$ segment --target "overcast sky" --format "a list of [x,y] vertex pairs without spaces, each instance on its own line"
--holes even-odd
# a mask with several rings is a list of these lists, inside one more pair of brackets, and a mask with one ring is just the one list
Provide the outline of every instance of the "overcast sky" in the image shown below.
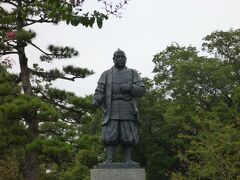
[[[36,25],[34,29],[37,33],[34,43],[45,49],[49,44],[62,45],[68,45],[73,47],[78,50],[80,54],[78,57],[65,61],[55,60],[53,64],[48,65],[46,62],[42,64],[44,68],[49,69],[55,67],[61,67],[68,64],[72,64],[80,67],[92,69],[96,74],[84,79],[71,82],[60,80],[54,83],[57,87],[75,92],[78,95],[82,96],[94,93],[95,88],[99,77],[103,71],[109,68],[113,65],[112,57],[115,50],[119,48],[125,51],[127,56],[127,67],[136,69],[145,77],[153,77],[152,71],[154,66],[152,62],[153,56],[164,49],[173,42],[177,42],[182,46],[186,46],[190,45],[195,46],[200,49],[202,42],[202,38],[208,34],[216,30],[222,30],[226,31],[231,28],[235,29],[240,27],[240,0],[144,0],[131,0],[122,12],[122,18],[120,19],[113,17],[103,23],[103,29],[93,28],[86,28],[81,26],[73,27],[62,24],[56,26],[40,24]],[[28,48],[27,53],[30,64],[34,61],[39,59],[40,52],[32,48]],[[88,0],[86,6],[95,8],[95,5]],[[13,71],[19,71],[17,63]]]

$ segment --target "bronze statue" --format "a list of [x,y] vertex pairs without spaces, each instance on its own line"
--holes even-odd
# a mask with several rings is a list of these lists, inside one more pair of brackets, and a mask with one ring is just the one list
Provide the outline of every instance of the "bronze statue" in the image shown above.
[[144,85],[143,81],[140,77],[136,70],[130,69],[125,66],[127,58],[126,57],[125,52],[119,49],[114,53],[113,58],[114,66],[108,70],[104,71],[99,79],[98,84],[93,97],[93,105],[99,108],[103,107],[104,116],[102,124],[102,143],[106,146],[107,156],[107,160],[103,163],[112,163],[114,155],[115,148],[119,143],[123,149],[123,162],[134,164],[135,162],[131,160],[131,150],[132,146],[138,142],[138,112],[135,100],[136,97],[140,97],[144,95],[146,91]]

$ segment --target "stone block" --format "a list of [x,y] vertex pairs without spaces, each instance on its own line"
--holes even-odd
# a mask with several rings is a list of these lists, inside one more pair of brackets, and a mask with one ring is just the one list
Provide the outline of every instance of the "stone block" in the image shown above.
[[109,169],[105,168],[106,169],[95,168],[97,169],[91,169],[91,180],[145,180],[145,169],[141,168],[113,168]]

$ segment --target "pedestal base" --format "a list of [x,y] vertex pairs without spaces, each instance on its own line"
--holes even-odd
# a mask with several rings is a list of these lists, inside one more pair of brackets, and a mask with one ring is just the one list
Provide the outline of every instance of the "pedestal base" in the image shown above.
[[145,180],[145,169],[139,168],[132,168],[128,169],[126,168],[122,169],[115,168],[111,169],[91,169],[91,180]]
[[135,169],[139,169],[140,167],[139,163],[135,162],[133,163],[100,163],[95,166],[94,169],[130,169],[134,168]]

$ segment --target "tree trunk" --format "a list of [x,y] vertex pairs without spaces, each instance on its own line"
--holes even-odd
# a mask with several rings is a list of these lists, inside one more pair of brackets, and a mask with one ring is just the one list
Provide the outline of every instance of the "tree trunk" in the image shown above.
[[[26,150],[25,154],[24,173],[24,178],[27,180],[36,180],[38,175],[38,171],[39,167],[38,166],[38,162],[37,157],[38,159],[38,154],[32,150]],[[28,68],[27,60],[27,56],[26,58],[24,47],[20,48],[19,49],[19,59],[21,71],[21,77],[23,90],[25,95],[29,95],[31,96],[33,95]],[[31,116],[27,116],[26,118],[26,122],[28,127],[29,137],[29,143],[33,142],[38,136],[38,121],[32,115],[36,113],[37,112],[31,112]]]
[[[30,77],[28,67],[28,60],[26,56],[25,51],[26,42],[23,41],[25,40],[18,40],[17,43],[17,49],[19,58],[20,68],[21,72],[20,73],[23,90],[25,95],[33,96],[32,87],[30,81]],[[37,180],[38,178],[39,165],[38,162],[38,153],[33,150],[26,150],[25,153],[24,171],[23,174],[24,175],[24,179],[29,180]],[[37,112],[31,112],[25,119],[29,134],[29,141],[27,142],[32,143],[37,137],[38,139],[38,122],[35,117],[34,114]],[[18,32],[21,31],[24,24],[24,21],[22,17],[21,8],[19,8],[19,11],[17,11],[17,16],[16,21],[18,29],[17,30]],[[22,0],[18,0],[18,7],[22,6]]]

